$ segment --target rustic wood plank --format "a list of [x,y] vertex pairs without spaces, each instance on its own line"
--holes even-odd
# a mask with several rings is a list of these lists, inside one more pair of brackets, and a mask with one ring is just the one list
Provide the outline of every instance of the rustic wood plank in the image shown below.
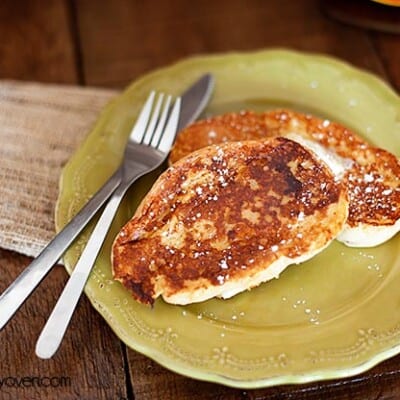
[[364,374],[345,379],[311,383],[303,385],[290,385],[251,390],[234,389],[211,383],[198,381],[178,375],[163,368],[153,361],[129,349],[128,356],[131,367],[132,379],[134,383],[135,400],[172,399],[188,400],[219,399],[240,400],[238,399],[271,400],[292,399],[301,400],[341,400],[345,399],[354,400],[394,399],[400,397],[400,356],[387,360]]
[[389,360],[379,365],[366,373],[345,379],[318,382],[302,385],[292,385],[255,390],[249,397],[251,399],[264,400],[278,400],[284,398],[294,398],[297,400],[317,400],[321,399],[328,400],[369,400],[398,398],[400,395],[400,373],[399,366],[400,356]]
[[[378,53],[382,59],[390,81],[394,88],[400,93],[400,34],[371,33],[373,42],[375,43],[376,47]],[[398,11],[400,14],[400,9]]]
[[233,400],[239,398],[240,393],[245,393],[245,391],[224,387],[224,386],[206,382],[201,382],[179,375],[167,370],[148,358],[132,350],[128,350],[128,360],[131,367],[130,372],[132,377],[135,400],[171,399],[206,400],[220,399]]
[[[39,360],[34,353],[36,340],[59,294],[66,283],[67,274],[62,266],[56,266],[48,277],[32,295],[16,315],[0,333],[1,350],[0,357],[0,399],[54,399],[58,397],[66,400],[73,399],[117,399],[126,397],[126,384],[121,343],[99,315],[95,313],[85,296],[81,299],[61,347],[52,360]],[[32,259],[4,250],[0,250],[0,293],[4,289]],[[48,377],[55,379],[49,382]]]
[[328,16],[344,23],[360,27],[369,30],[375,30],[393,33],[400,33],[400,9],[371,1],[360,2],[359,0],[324,0],[321,5]]
[[140,75],[154,68],[162,66],[190,55],[235,50],[251,50],[270,47],[285,47],[314,52],[320,52],[340,57],[356,65],[384,76],[384,70],[366,33],[358,29],[341,24],[324,17],[321,11],[318,0],[304,0],[298,1],[286,0],[265,2],[261,0],[246,1],[242,0],[222,1],[205,0],[188,4],[185,0],[134,2],[123,0],[105,0],[100,3],[93,0],[81,0],[76,2],[79,33],[81,40],[84,80],[87,84],[106,86],[123,86]]
[[373,31],[369,33],[370,39],[381,62],[385,73],[379,72],[383,76],[393,85],[395,89],[400,90],[400,72],[399,68],[400,62],[400,7],[392,7],[372,2],[365,2],[361,3],[357,0],[327,0],[321,3],[323,11],[330,17],[351,25],[359,26]]
[[49,0],[45,2],[38,0],[24,1],[2,0],[0,8],[0,77],[25,80],[32,80],[45,82],[76,83],[78,77],[73,39],[70,29],[70,16],[67,0]]

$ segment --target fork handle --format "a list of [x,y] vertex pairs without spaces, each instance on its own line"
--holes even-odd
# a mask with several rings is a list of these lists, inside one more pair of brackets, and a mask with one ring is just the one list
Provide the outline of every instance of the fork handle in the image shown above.
[[59,260],[64,253],[95,214],[116,189],[121,181],[121,168],[119,168],[102,187],[66,226],[60,231],[31,263],[2,294],[0,297],[0,330],[4,327],[9,320],[29,296],[50,270]]
[[108,202],[89,239],[64,289],[39,337],[36,347],[36,354],[41,358],[47,359],[52,357],[59,347],[87,280],[113,220],[123,196],[130,185],[123,181],[118,187]]

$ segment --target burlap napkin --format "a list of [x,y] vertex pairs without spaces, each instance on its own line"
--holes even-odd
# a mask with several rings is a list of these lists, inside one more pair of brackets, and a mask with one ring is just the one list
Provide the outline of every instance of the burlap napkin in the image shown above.
[[87,134],[102,108],[117,92],[113,91],[70,86],[50,85],[4,81],[0,81],[0,247],[35,257],[54,235],[54,209],[58,191],[58,182],[62,168]]

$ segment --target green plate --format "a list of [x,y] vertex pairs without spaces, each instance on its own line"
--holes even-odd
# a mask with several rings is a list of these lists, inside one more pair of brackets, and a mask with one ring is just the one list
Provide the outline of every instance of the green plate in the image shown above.
[[[120,227],[130,218],[139,200],[151,183],[149,178],[138,183],[125,199],[86,287],[86,294],[117,335],[130,347],[150,357],[171,370],[191,377],[241,388],[252,388],[343,377],[359,373],[400,352],[400,235],[383,245],[372,249],[350,249],[336,242],[311,261],[287,269],[280,278],[228,300],[216,299],[188,306],[173,306],[158,300],[152,309],[135,302],[121,284],[113,281],[110,266],[111,244]],[[87,139],[63,170],[56,216],[57,229],[61,229],[83,205],[119,164],[127,136],[137,114],[150,90],[155,89],[179,94],[204,72],[214,73],[216,80],[216,90],[205,114],[209,115],[246,108],[257,110],[285,107],[306,111],[344,123],[374,143],[400,155],[400,101],[396,94],[378,78],[332,58],[281,50],[270,50],[253,53],[237,53],[191,58],[151,73],[138,80],[106,107]],[[67,270],[71,272],[88,238],[89,228],[67,253],[64,260]]]

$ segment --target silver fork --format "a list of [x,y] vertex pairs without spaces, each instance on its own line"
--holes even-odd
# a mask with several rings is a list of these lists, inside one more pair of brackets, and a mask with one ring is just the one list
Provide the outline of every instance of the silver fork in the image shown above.
[[154,106],[155,93],[152,91],[142,110],[137,122],[132,131],[125,152],[122,167],[122,180],[107,204],[88,241],[85,248],[49,318],[40,335],[36,347],[36,354],[41,358],[51,358],[57,350],[61,342],[99,252],[121,201],[128,188],[140,177],[160,166],[166,159],[175,138],[179,119],[180,105],[180,98],[177,98],[170,112],[171,96],[168,96],[163,106],[164,95],[160,94]]

